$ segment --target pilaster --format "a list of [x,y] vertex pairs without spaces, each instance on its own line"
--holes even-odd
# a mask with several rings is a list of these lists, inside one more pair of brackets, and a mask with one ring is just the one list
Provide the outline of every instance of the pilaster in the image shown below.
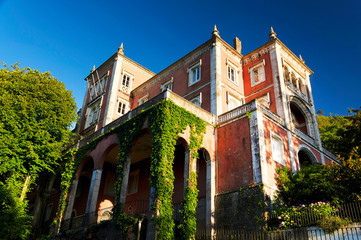
[[119,82],[121,78],[121,74],[123,59],[122,55],[118,55],[115,59],[113,66],[113,69],[110,84],[109,91],[106,104],[105,112],[104,116],[103,125],[104,126],[108,124],[113,121],[113,115],[114,113],[117,100],[117,94],[118,90]]
[[220,42],[217,42],[216,37],[215,40],[211,49],[211,81],[211,113],[216,115],[220,115],[222,113],[222,109],[221,88],[221,53]]
[[78,179],[74,179],[73,182],[71,190],[69,194],[68,202],[66,210],[64,216],[64,220],[67,220],[71,218],[71,216],[73,209],[77,187],[79,181]]
[[207,233],[209,233],[212,240],[215,233],[214,231],[215,217],[214,218],[215,212],[215,162],[209,159],[207,159],[207,163],[206,184],[206,227]]
[[92,178],[89,190],[88,198],[87,202],[86,211],[85,210],[86,217],[84,222],[83,225],[87,225],[89,222],[93,224],[96,219],[95,216],[96,216],[95,212],[96,212],[97,203],[101,179],[102,171],[101,169],[94,169],[92,174]]

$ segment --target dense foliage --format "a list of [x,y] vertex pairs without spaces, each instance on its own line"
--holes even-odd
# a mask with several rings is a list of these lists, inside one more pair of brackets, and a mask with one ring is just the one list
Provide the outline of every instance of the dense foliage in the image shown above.
[[[2,224],[4,228],[18,231],[16,239],[24,238],[28,232],[22,230],[29,222],[25,215],[26,201],[20,201],[24,198],[30,184],[35,182],[37,176],[44,171],[53,172],[60,164],[63,150],[71,140],[72,134],[69,128],[72,122],[76,121],[76,106],[70,91],[66,90],[64,84],[56,79],[48,72],[43,73],[27,68],[20,69],[18,65],[0,69],[0,179],[2,191],[10,191],[7,199],[2,198],[7,195],[3,193],[0,200],[6,210],[10,205],[17,215],[18,221],[9,221],[10,224]],[[13,216],[11,211],[5,211],[1,217]],[[22,223],[21,228],[18,223]],[[10,240],[13,235],[9,235]]]
[[350,113],[351,114],[346,116],[332,115],[327,116],[319,115],[317,117],[320,133],[322,144],[325,148],[344,158],[348,158],[351,153],[355,147],[359,147],[358,154],[360,154],[361,140],[361,111],[352,109],[351,108]]
[[296,174],[286,168],[286,167],[277,169],[277,181],[279,192],[278,196],[281,201],[287,205],[307,204],[319,201],[346,202],[353,200],[361,200],[361,159],[358,153],[358,148],[356,148],[351,153],[349,157],[340,159],[340,164],[320,165],[312,165],[304,167]]
[[277,183],[279,192],[278,193],[278,198],[285,204],[289,206],[293,205],[304,204],[309,204],[314,202],[323,201],[331,201],[337,199],[334,199],[337,192],[338,186],[334,186],[331,173],[329,168],[321,165],[312,165],[303,167],[296,175],[290,170],[286,167],[280,168],[277,169]]
[[21,201],[19,197],[16,192],[11,189],[6,187],[0,181],[0,239],[26,239],[26,238],[30,232],[30,228],[29,228],[31,217],[27,214],[26,210],[27,210],[25,201]]

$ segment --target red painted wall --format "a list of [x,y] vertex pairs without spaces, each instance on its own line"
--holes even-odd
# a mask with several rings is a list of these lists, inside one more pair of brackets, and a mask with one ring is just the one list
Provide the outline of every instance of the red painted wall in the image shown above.
[[253,179],[253,177],[251,147],[250,134],[249,119],[245,117],[218,128],[218,193],[230,191],[239,189],[241,186],[245,186],[251,183]]
[[[173,77],[173,87],[172,91],[178,95],[183,96],[186,94],[195,90],[206,83],[210,81],[210,51],[208,51],[195,60],[172,73],[171,75],[168,75],[149,88],[144,91],[140,93],[136,92],[133,94],[135,95],[133,99],[131,99],[131,109],[132,109],[138,106],[138,99],[148,94],[149,92],[149,99],[150,99],[161,93],[161,85],[169,80]],[[202,60],[201,71],[201,80],[193,85],[188,87],[188,68],[197,63],[201,59]],[[200,89],[195,93],[186,97],[186,99],[190,99],[201,91],[203,96],[203,102],[202,107],[210,112],[210,86]],[[149,84],[153,81],[151,79],[148,84]]]

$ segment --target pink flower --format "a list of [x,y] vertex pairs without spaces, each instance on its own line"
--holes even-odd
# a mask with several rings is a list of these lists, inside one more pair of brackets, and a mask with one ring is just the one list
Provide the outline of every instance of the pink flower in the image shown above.
[[281,219],[281,216],[279,216],[278,219]]

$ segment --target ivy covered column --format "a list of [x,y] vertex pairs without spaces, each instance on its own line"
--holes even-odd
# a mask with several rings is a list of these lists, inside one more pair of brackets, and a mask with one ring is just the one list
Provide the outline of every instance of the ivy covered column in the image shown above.
[[125,204],[127,194],[129,175],[131,162],[131,158],[129,155],[124,163],[123,170],[123,176],[120,193],[119,197],[119,201],[120,207],[119,211],[122,213],[124,212]]
[[73,209],[75,198],[76,193],[79,179],[74,179],[73,182],[72,187],[70,193],[68,197],[68,203],[64,216],[64,220],[67,220],[71,218],[71,216]]
[[198,194],[197,183],[197,159],[198,155],[196,149],[198,148],[194,148],[192,152],[188,150],[185,153],[185,160],[184,179],[185,179],[184,199],[182,203],[180,227],[183,239],[195,239],[196,225],[196,209],[198,200],[197,198]]
[[89,222],[92,223],[96,220],[95,215],[96,208],[100,185],[102,170],[100,169],[94,169],[93,172],[89,191],[86,209],[85,214],[85,218],[83,224],[84,226],[88,224]]

